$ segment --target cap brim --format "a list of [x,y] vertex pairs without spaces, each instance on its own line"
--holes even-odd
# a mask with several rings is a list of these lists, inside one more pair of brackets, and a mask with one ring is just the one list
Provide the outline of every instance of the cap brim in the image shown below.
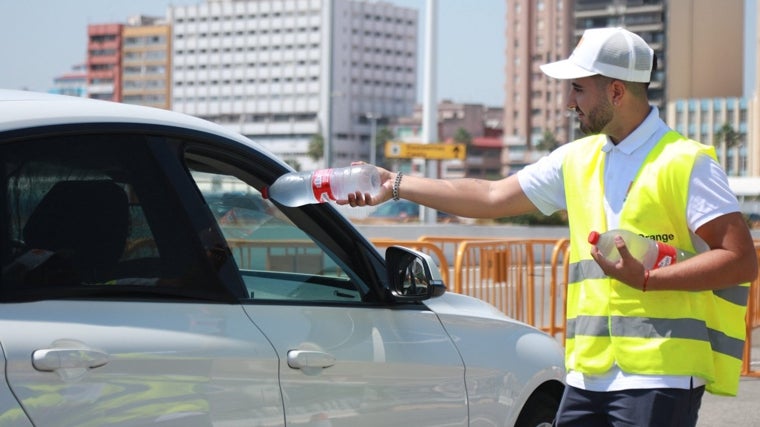
[[567,59],[546,64],[540,66],[541,71],[550,77],[557,79],[574,79],[592,76],[598,74],[597,72],[587,70],[579,66]]

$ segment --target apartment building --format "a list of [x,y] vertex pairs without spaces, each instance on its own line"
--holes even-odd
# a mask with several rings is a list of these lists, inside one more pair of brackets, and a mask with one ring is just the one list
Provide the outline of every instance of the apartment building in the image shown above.
[[[489,107],[482,104],[466,103],[459,103],[444,99],[437,104],[437,127],[436,134],[440,141],[445,141],[454,137],[459,130],[463,129],[473,138],[485,136],[489,129],[497,129],[501,135],[503,125],[501,121],[504,112],[501,108]],[[394,131],[406,142],[422,142],[423,105],[417,103],[411,116],[397,118],[393,124]]]
[[129,19],[127,25],[123,27],[122,70],[122,102],[126,103],[143,105],[167,109],[171,109],[171,26],[165,22],[164,18],[141,16],[136,16]]
[[77,64],[72,67],[70,71],[55,77],[53,83],[53,88],[49,89],[49,93],[71,96],[82,97],[87,97],[87,68],[85,64]]
[[[569,142],[579,136],[574,118],[566,109],[569,86],[568,82],[549,78],[540,71],[539,65],[565,58],[570,54],[585,30],[589,28],[623,26],[641,35],[653,48],[659,58],[664,58],[665,38],[666,0],[507,0],[507,5],[504,125],[504,140],[507,147],[504,158],[506,168],[516,170],[535,161],[544,153],[536,151],[535,147],[548,134],[561,143]],[[650,85],[650,99],[654,105],[663,106],[666,61],[660,59],[660,67]]]
[[[760,31],[756,31],[750,43],[754,44],[755,58],[755,73],[752,77],[754,80],[754,92],[749,96],[748,105],[748,113],[749,121],[747,138],[748,146],[748,176],[760,177]],[[755,21],[755,28],[760,28],[760,13],[754,17]],[[757,1],[757,5],[760,6],[760,0],[752,0]],[[757,186],[758,190],[760,193],[760,186]]]
[[546,130],[550,131],[561,141],[569,141],[572,137],[571,121],[565,105],[566,96],[569,86],[566,82],[548,78],[540,71],[539,65],[564,58],[575,45],[576,41],[573,37],[573,0],[507,0],[506,17],[506,41],[504,123],[504,139],[512,152],[510,163],[515,164],[530,163],[533,159],[531,152]]
[[93,24],[88,26],[87,58],[86,62],[87,72],[87,94],[89,98],[122,102],[121,72],[122,62],[122,32],[123,24],[113,23],[111,24]]
[[[624,27],[640,36],[650,45],[658,59],[658,66],[650,83],[648,96],[651,104],[663,109],[666,103],[666,86],[670,61],[668,57],[669,48],[666,33],[670,20],[675,18],[668,10],[668,5],[674,0],[574,0],[574,45],[586,29],[602,27]],[[687,17],[677,17],[679,20]]]
[[[640,35],[654,50],[658,58],[658,65],[649,88],[650,103],[658,107],[664,119],[670,102],[694,98],[698,104],[703,99],[740,97],[742,93],[743,72],[744,0],[727,0],[719,2],[708,0],[507,0],[507,54],[505,95],[505,142],[509,149],[505,162],[514,170],[537,159],[532,149],[545,131],[551,131],[560,143],[574,139],[577,135],[575,124],[564,111],[567,89],[566,82],[554,81],[541,75],[538,65],[568,56],[587,28],[622,26]],[[673,105],[674,110],[689,109],[687,101],[686,107]]]
[[[386,120],[411,114],[416,97],[418,11],[381,2],[338,0],[208,0],[195,5],[169,6],[169,19],[173,25],[173,109],[217,122],[264,145],[278,156],[303,169],[346,165],[357,159],[369,159],[372,120]],[[310,142],[315,135],[322,135],[326,145],[323,158],[315,161],[307,155]]]
[[[439,161],[439,176],[445,178],[477,177],[482,178],[495,178],[503,176],[507,173],[503,168],[501,158],[505,149],[503,141],[503,121],[504,113],[502,108],[470,103],[457,103],[450,100],[443,100],[437,104],[437,133],[440,143],[454,143],[458,134],[463,130],[470,137],[465,160],[456,159]],[[399,118],[389,125],[394,135],[401,141],[413,143],[423,143],[423,105],[417,104],[411,116]],[[408,171],[412,173],[422,172],[425,159],[411,159]]]

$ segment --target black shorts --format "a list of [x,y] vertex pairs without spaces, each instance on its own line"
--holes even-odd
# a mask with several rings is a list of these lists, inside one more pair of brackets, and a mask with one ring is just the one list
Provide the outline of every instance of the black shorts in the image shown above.
[[687,389],[670,388],[650,389],[635,389],[605,392],[589,391],[567,386],[563,395],[554,425],[558,427],[578,426],[589,427],[695,427],[702,398],[705,390],[704,386]]

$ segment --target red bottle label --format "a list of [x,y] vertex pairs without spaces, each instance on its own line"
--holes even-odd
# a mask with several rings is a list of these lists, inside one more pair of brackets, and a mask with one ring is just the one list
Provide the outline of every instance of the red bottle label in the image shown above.
[[675,247],[668,245],[658,241],[657,243],[658,251],[658,255],[653,268],[659,268],[667,266],[676,263],[677,260],[676,255],[676,251]]
[[332,192],[330,180],[332,169],[325,169],[321,170],[317,170],[313,172],[311,184],[315,199],[321,203],[327,200],[335,200],[336,198]]

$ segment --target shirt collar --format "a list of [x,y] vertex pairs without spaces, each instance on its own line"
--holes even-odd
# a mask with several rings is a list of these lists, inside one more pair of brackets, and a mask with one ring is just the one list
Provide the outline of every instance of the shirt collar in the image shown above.
[[658,131],[664,123],[659,116],[659,111],[656,106],[652,106],[649,113],[642,123],[632,132],[625,138],[616,145],[612,143],[608,136],[606,142],[602,149],[603,152],[608,153],[614,148],[627,155],[629,155],[637,149],[644,145],[659,133]]

